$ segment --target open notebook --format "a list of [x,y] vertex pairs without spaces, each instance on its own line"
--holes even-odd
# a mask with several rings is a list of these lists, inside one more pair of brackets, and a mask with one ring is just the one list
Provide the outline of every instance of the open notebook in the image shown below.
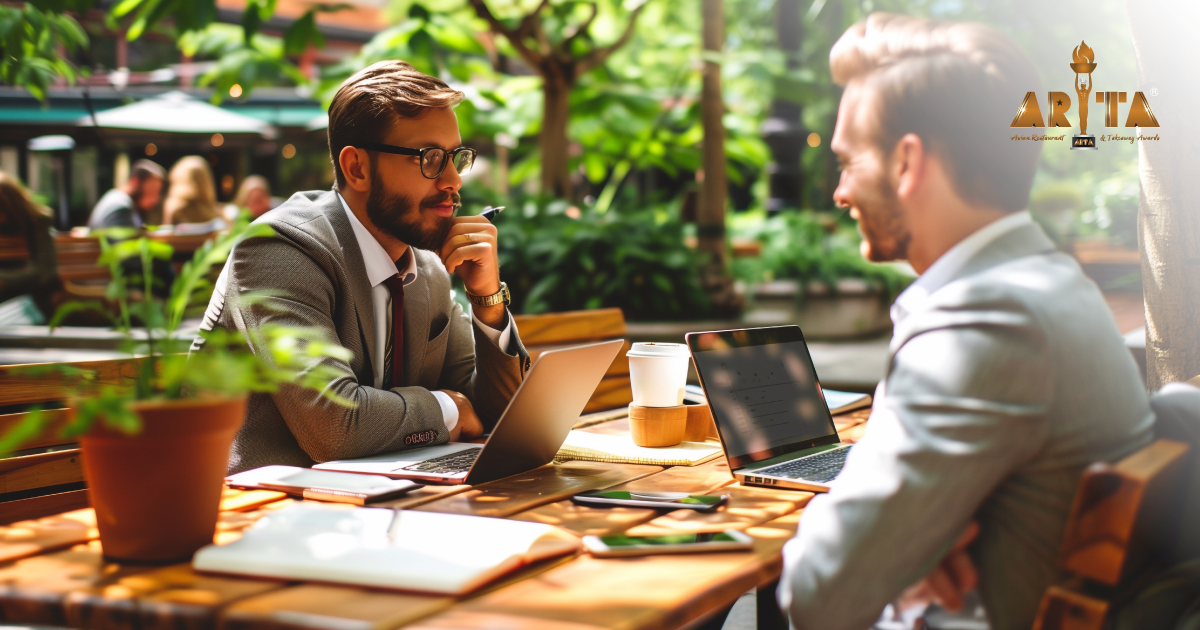
[[580,460],[667,466],[692,466],[714,459],[723,452],[719,443],[711,442],[684,442],[670,447],[652,448],[637,446],[629,435],[606,435],[574,430],[569,433],[565,442],[556,455],[555,461]]
[[507,573],[539,560],[576,552],[580,547],[579,539],[550,525],[471,516],[299,502],[262,518],[237,541],[221,546],[211,545],[201,549],[192,560],[195,570],[296,580],[310,580],[455,595],[463,595]]

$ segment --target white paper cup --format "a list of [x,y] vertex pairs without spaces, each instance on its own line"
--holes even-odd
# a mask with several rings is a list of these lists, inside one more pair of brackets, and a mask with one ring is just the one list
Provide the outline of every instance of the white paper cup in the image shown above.
[[634,343],[627,355],[630,367],[630,374],[634,405],[646,407],[673,407],[683,404],[690,354],[685,344],[651,342],[649,343]]

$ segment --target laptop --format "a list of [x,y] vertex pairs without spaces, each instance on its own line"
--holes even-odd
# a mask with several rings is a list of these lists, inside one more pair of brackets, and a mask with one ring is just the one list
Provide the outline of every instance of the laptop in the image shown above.
[[607,342],[546,351],[538,356],[484,444],[451,443],[349,460],[333,461],[314,465],[313,469],[381,475],[396,479],[408,479],[427,484],[479,484],[534,469],[552,461],[624,343],[621,339]]
[[851,446],[840,441],[801,330],[797,325],[776,327],[689,333],[686,338],[703,389],[713,414],[729,466],[735,477],[743,484],[825,492],[840,472]]

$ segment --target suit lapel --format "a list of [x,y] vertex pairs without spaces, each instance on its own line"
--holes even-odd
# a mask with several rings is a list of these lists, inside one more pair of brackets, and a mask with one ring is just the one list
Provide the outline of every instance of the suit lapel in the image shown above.
[[[404,326],[405,343],[403,360],[405,385],[419,385],[424,383],[422,371],[426,363],[423,359],[428,345],[428,338],[431,325],[429,277],[428,271],[420,268],[420,257],[417,261],[418,269],[417,278],[410,284],[405,287]],[[416,252],[410,248],[409,255],[416,257]]]
[[330,192],[328,201],[323,204],[324,211],[337,237],[348,278],[348,291],[351,303],[356,313],[364,342],[365,365],[373,375],[375,364],[373,358],[376,343],[375,336],[375,324],[372,299],[372,289],[368,281],[362,254],[355,235],[336,192]]

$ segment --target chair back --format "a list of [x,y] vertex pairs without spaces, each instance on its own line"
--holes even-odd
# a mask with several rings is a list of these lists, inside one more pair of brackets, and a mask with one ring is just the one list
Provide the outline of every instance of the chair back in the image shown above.
[[[513,317],[521,338],[532,360],[547,350],[615,339],[625,339],[626,325],[623,312],[619,307],[538,315],[522,315]],[[631,346],[627,340],[625,346],[608,370],[585,408],[584,414],[626,406],[633,400],[629,374],[629,365],[626,353]]]
[[1114,464],[1096,463],[1083,472],[1060,547],[1059,564],[1074,576],[1065,584],[1051,586],[1045,593],[1033,625],[1033,630],[1099,630],[1111,626],[1123,607],[1136,600],[1161,577],[1171,578],[1180,562],[1200,556],[1200,535],[1195,531],[1200,520],[1200,465],[1191,454],[1200,448],[1200,389],[1173,383],[1150,398],[1157,417],[1157,440]]

